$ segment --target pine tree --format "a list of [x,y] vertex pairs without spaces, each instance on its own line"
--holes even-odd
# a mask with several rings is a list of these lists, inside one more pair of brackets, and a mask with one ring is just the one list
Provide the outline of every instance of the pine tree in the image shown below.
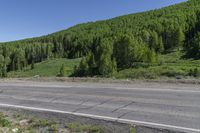
[[76,73],[77,73],[77,76],[88,76],[89,71],[88,73],[89,69],[88,61],[87,58],[89,57],[83,57],[83,58],[80,63],[78,70]]
[[154,51],[158,51],[159,47],[159,39],[158,35],[154,30],[152,33],[151,39],[150,48],[156,50]]
[[164,46],[162,37],[159,37],[159,44],[157,50],[157,52],[162,53],[164,50]]
[[2,77],[2,72],[4,65],[4,56],[0,54],[0,77]]
[[130,66],[131,62],[131,51],[133,48],[133,40],[130,38],[132,37],[130,37],[126,35],[127,36],[124,36],[120,37],[120,38],[114,45],[114,56],[116,59],[117,64],[118,68],[126,68]]
[[101,46],[101,48],[102,52],[99,60],[99,74],[103,76],[110,76],[115,72],[116,68],[116,64],[115,60],[112,60],[112,56],[113,50],[111,46],[108,41],[109,40],[103,40]]
[[184,33],[180,27],[176,32],[175,37],[175,45],[179,47],[182,47],[184,43],[185,39],[185,37]]
[[200,32],[198,32],[195,37],[191,40],[189,44],[189,48],[186,49],[187,53],[188,56],[191,57],[198,59],[200,59]]

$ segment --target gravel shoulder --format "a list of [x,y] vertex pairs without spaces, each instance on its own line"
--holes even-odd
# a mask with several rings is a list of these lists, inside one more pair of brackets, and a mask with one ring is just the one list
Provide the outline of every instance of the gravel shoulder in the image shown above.
[[56,87],[63,87],[67,86],[82,87],[93,87],[94,85],[97,87],[103,88],[107,88],[112,87],[110,88],[129,89],[139,88],[154,89],[162,88],[163,90],[167,89],[176,90],[193,90],[200,91],[200,80],[116,80],[108,79],[88,78],[12,78],[10,79],[0,79],[0,85],[9,85],[28,86],[40,86],[49,87],[47,86]]

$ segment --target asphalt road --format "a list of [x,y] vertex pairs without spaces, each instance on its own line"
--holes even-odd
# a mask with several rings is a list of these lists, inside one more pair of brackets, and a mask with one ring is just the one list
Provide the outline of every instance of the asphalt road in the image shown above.
[[19,82],[2,81],[0,84],[0,107],[6,107],[21,108],[34,110],[49,111],[61,113],[66,113],[100,119],[104,119],[137,124],[155,127],[170,129],[189,132],[200,132],[200,86],[196,85],[158,84],[138,83],[130,85],[123,84],[119,84],[83,83],[57,83],[27,82],[17,81]]

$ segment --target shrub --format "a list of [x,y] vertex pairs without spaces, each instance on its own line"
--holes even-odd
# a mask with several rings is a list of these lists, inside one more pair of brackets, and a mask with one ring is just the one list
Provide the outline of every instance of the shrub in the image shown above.
[[200,77],[200,70],[197,68],[193,69],[191,69],[189,70],[189,74],[187,75],[195,77]]
[[5,120],[4,116],[0,115],[0,127],[6,127],[10,126],[10,122],[6,119]]
[[58,76],[63,77],[65,76],[65,65],[63,63],[60,69],[60,74],[59,72]]

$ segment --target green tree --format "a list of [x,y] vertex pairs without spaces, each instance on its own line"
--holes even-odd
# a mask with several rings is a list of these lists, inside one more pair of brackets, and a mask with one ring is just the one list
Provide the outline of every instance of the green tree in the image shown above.
[[0,54],[0,77],[2,77],[2,73],[4,65],[4,56]]
[[200,33],[199,31],[191,41],[189,46],[190,47],[186,49],[188,57],[192,57],[195,58],[200,59]]
[[175,42],[176,46],[181,47],[183,46],[185,40],[185,36],[184,33],[180,27],[176,32],[175,37]]
[[131,63],[131,59],[133,56],[132,57],[131,53],[133,49],[133,43],[131,37],[130,37],[126,35],[127,36],[124,36],[120,37],[120,38],[114,45],[114,56],[116,59],[117,64],[118,68],[125,68],[130,67],[132,62]]
[[116,71],[115,67],[116,69],[116,66],[113,66],[117,64],[113,62],[115,61],[112,59],[113,51],[113,49],[112,44],[110,44],[108,39],[104,39],[103,41],[102,39],[100,46],[98,48],[98,52],[96,53],[100,53],[99,54],[98,58],[99,57],[98,61],[99,59],[98,66],[99,74],[105,76],[110,76]]
[[150,48],[156,50],[159,48],[159,39],[158,34],[154,31],[150,34],[152,34],[151,37]]
[[162,37],[160,35],[159,40],[159,44],[156,50],[157,52],[162,53],[164,50],[164,46]]
[[78,69],[76,73],[75,71],[75,76],[88,76],[89,72],[88,58],[89,57],[83,57],[83,59],[81,61]]
[[104,51],[101,56],[99,62],[99,71],[100,75],[106,76],[110,76],[115,72],[117,67],[116,65],[116,61],[111,59],[111,50],[107,47],[108,49],[105,48]]

